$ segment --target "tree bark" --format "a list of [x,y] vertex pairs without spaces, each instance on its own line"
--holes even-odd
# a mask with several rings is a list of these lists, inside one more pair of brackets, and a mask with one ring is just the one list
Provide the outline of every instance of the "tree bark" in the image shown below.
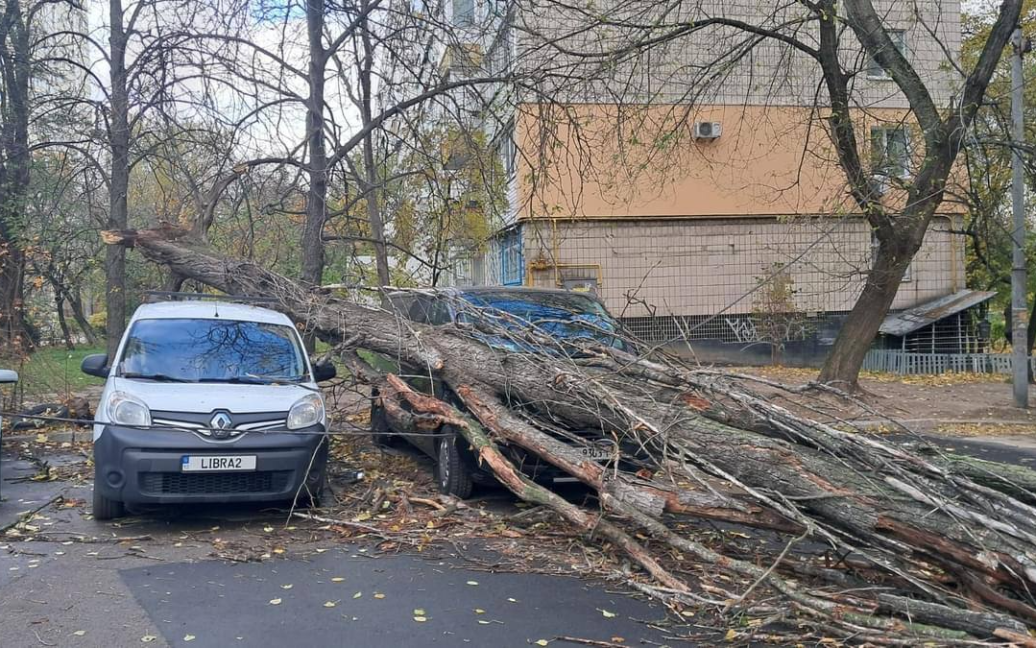
[[25,226],[25,199],[30,176],[29,124],[30,38],[29,31],[19,2],[7,2],[0,23],[0,59],[3,73],[2,86],[5,104],[0,129],[0,215],[0,352],[22,353],[32,348],[33,340],[24,309],[24,276],[26,261],[22,238]]
[[312,286],[321,286],[325,262],[325,254],[322,234],[326,216],[327,176],[327,157],[325,139],[324,100],[325,78],[327,58],[323,44],[324,10],[324,0],[307,0],[305,4],[309,53],[308,82],[309,88],[306,123],[309,158],[307,167],[309,183],[307,191],[306,214],[301,243],[302,262],[301,277],[304,284]]
[[[125,229],[128,225],[129,148],[130,137],[126,60],[128,36],[125,30],[123,0],[109,0],[110,33],[109,42],[111,98],[109,143],[111,159],[108,227],[114,229]],[[126,287],[126,250],[117,246],[109,246],[106,251],[104,264],[106,283],[106,343],[108,357],[113,360],[124,332],[127,314]]]
[[[385,236],[385,226],[380,206],[383,187],[377,165],[374,142],[376,130],[370,129],[363,140],[364,190],[366,194],[366,205],[373,243],[378,286],[391,286],[391,278]],[[360,81],[361,99],[360,104],[361,120],[364,127],[371,125],[373,121],[372,105],[373,101],[371,78],[374,64],[375,51],[372,43],[368,17],[365,21],[365,28],[360,31],[363,48],[363,58],[360,64]],[[364,0],[362,11],[369,16],[369,0]]]

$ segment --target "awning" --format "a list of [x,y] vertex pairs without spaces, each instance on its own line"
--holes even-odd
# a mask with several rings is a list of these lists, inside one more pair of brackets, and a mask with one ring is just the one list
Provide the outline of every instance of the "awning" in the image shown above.
[[962,290],[962,291],[919,305],[905,311],[888,315],[879,329],[880,333],[895,336],[903,336],[929,325],[935,322],[980,304],[994,297],[997,293],[993,291]]

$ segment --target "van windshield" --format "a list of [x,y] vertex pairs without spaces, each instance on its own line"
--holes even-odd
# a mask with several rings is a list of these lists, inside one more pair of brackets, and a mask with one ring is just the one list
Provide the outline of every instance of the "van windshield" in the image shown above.
[[277,382],[299,382],[305,380],[306,366],[296,332],[291,326],[255,322],[209,319],[144,319],[134,323],[129,333],[118,367],[118,374],[124,377],[169,382],[211,382],[261,384]]

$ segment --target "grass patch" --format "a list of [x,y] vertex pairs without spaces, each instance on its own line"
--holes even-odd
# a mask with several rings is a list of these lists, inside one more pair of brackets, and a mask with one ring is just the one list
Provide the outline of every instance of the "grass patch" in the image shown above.
[[86,355],[105,352],[105,347],[91,347],[81,346],[70,352],[63,347],[47,347],[36,350],[20,367],[13,367],[19,371],[20,385],[26,396],[33,397],[46,394],[53,394],[60,397],[75,393],[90,385],[104,385],[104,379],[86,375],[80,371],[80,364]]

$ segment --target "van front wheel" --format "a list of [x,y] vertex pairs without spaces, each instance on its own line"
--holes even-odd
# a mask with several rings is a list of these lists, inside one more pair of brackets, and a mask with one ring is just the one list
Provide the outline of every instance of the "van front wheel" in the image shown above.
[[100,492],[95,479],[95,483],[93,493],[93,506],[92,510],[94,519],[101,521],[116,519],[125,516],[125,506],[123,502],[105,497]]

